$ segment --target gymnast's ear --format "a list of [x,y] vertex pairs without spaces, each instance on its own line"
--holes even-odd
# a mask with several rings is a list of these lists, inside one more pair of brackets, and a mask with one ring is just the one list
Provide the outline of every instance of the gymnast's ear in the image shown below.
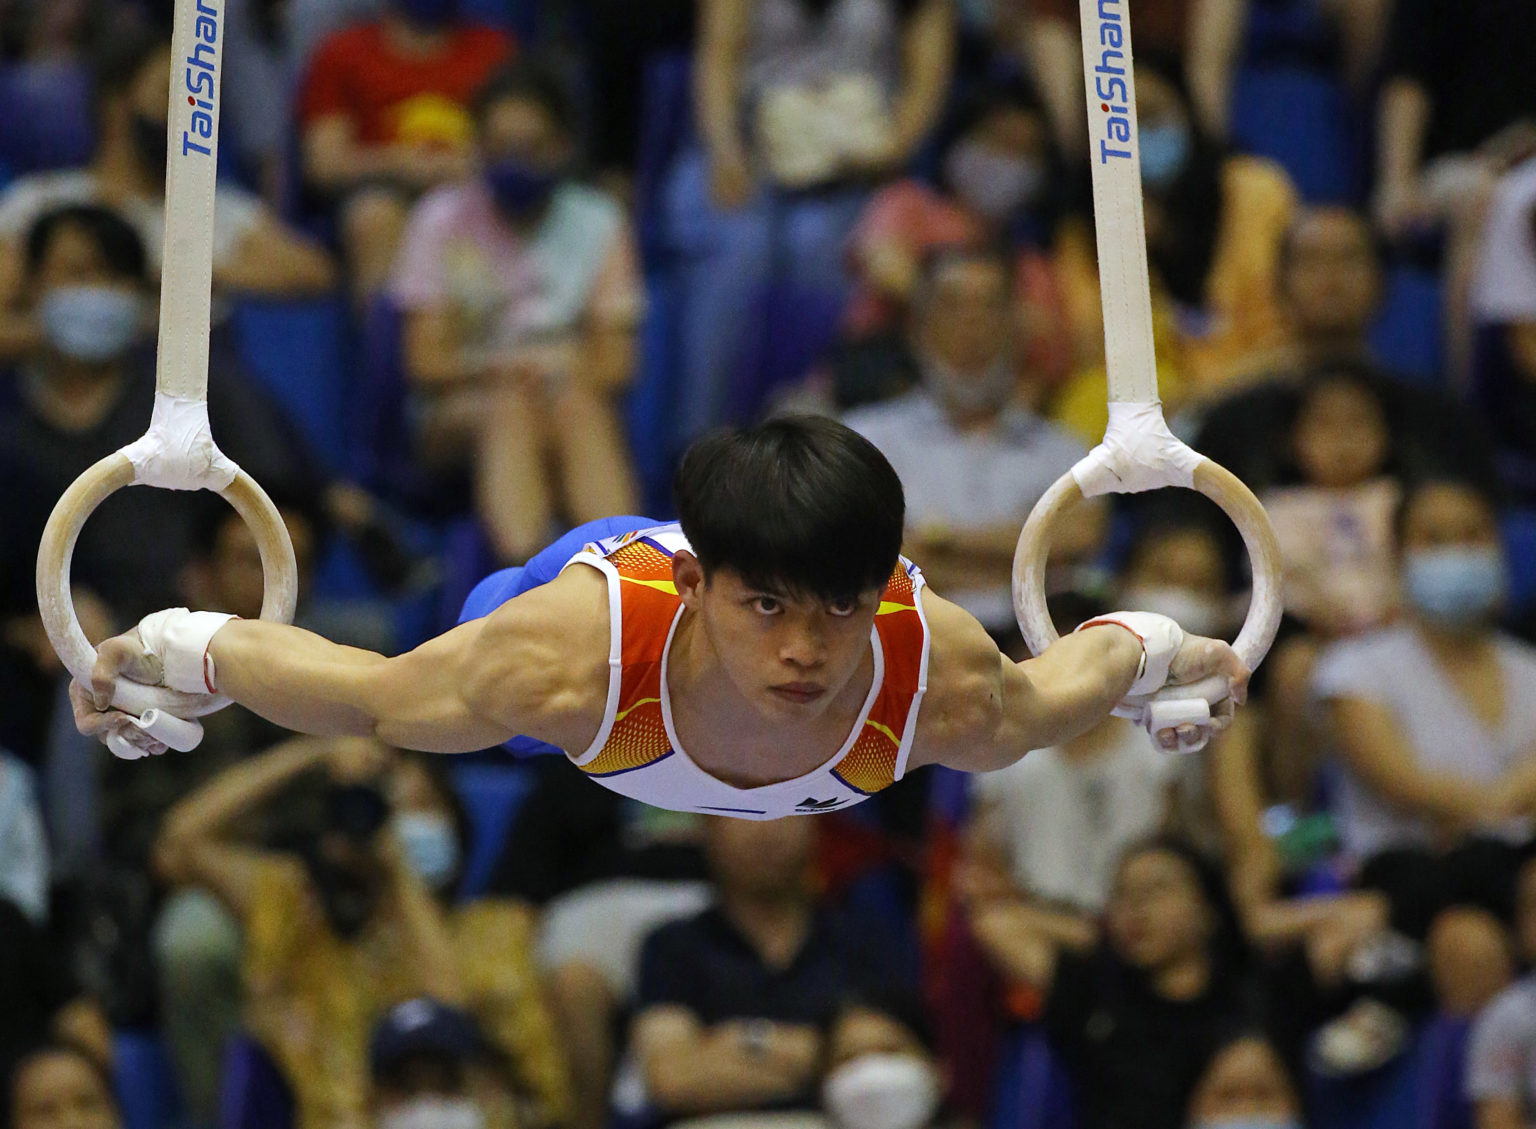
[[684,606],[693,611],[698,611],[701,605],[706,582],[704,570],[697,557],[687,550],[679,550],[673,555],[672,564],[674,584]]

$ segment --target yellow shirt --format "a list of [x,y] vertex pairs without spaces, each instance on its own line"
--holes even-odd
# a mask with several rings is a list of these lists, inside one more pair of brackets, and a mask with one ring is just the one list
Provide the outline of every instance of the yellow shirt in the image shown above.
[[[244,975],[247,1030],[264,1045],[293,1089],[299,1129],[366,1129],[367,1045],[373,1025],[392,1005],[425,993],[399,923],[382,914],[353,941],[340,940],[329,927],[301,862],[278,856],[260,865],[245,927]],[[526,910],[511,903],[484,900],[450,911],[448,925],[471,1010],[489,1039],[510,1058],[520,1083],[540,1101],[552,1121],[563,1118],[571,1106],[568,1083],[549,1017],[543,1005],[531,955],[531,921]]]

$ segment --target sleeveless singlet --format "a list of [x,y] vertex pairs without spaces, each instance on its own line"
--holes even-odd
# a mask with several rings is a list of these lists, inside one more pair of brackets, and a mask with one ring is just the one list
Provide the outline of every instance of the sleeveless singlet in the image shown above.
[[670,644],[683,610],[672,579],[671,556],[689,545],[675,524],[635,531],[588,544],[566,564],[596,567],[608,580],[611,627],[610,682],[603,724],[590,748],[570,759],[594,780],[612,790],[660,808],[761,820],[833,811],[854,805],[904,776],[927,680],[929,635],[920,600],[924,579],[916,566],[902,557],[884,591],[871,635],[874,660],[873,681],[860,714],[842,747],[825,764],[793,780],[740,789],[708,774],[690,758],[676,737],[666,675]]

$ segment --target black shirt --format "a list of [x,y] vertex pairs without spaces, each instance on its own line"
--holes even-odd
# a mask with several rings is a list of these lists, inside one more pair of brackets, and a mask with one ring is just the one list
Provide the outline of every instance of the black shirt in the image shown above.
[[8,1078],[16,1062],[45,1036],[55,1013],[75,996],[75,989],[60,958],[60,950],[11,902],[0,898],[0,961],[6,970],[0,978],[0,1078]]

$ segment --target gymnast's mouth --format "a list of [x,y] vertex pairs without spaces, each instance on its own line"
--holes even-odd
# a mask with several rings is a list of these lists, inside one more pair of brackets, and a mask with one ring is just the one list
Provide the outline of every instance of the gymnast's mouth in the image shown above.
[[815,700],[825,694],[825,687],[812,683],[798,682],[778,685],[770,688],[775,694],[790,701],[798,703],[807,703]]

